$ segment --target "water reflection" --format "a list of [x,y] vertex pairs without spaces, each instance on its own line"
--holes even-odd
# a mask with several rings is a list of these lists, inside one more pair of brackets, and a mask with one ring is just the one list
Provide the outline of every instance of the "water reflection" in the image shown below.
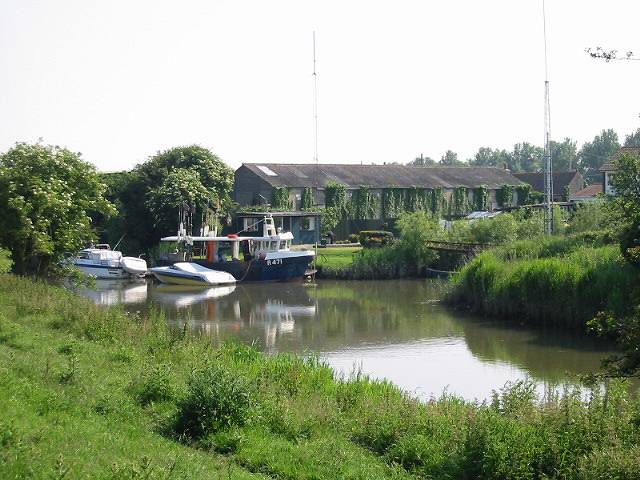
[[163,310],[170,324],[206,333],[217,344],[232,339],[254,344],[268,353],[280,351],[317,352],[330,364],[345,374],[357,369],[376,377],[386,378],[421,396],[438,395],[445,389],[469,398],[489,398],[492,389],[501,387],[505,382],[530,377],[540,382],[560,383],[573,375],[598,370],[601,359],[610,353],[608,347],[579,335],[553,331],[518,328],[502,323],[478,319],[442,306],[438,301],[442,293],[440,283],[407,280],[370,282],[319,282],[315,284],[244,284],[206,289],[149,284],[103,286],[88,295],[101,304],[124,303],[126,308],[141,310],[152,304]]

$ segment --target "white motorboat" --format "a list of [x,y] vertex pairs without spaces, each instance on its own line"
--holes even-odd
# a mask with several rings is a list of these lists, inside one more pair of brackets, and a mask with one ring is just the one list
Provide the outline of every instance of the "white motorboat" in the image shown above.
[[86,275],[101,279],[119,279],[142,275],[147,272],[147,265],[145,260],[137,257],[123,257],[121,251],[111,250],[108,244],[99,244],[94,247],[81,250],[77,256],[71,262]]
[[191,262],[179,262],[170,266],[156,267],[150,269],[151,272],[160,282],[179,285],[195,285],[208,286],[233,284],[237,281],[230,273],[222,271],[213,270]]

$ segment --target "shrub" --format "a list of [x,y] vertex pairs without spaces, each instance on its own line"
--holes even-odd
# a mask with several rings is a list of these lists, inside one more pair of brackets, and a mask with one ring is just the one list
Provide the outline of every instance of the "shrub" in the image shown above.
[[349,234],[348,238],[348,242],[351,243],[358,243],[359,241],[359,235],[357,234]]
[[133,385],[133,390],[134,394],[139,403],[143,405],[147,405],[154,402],[168,400],[174,397],[175,390],[172,372],[168,365],[159,364],[147,367],[142,373],[139,382]]
[[359,234],[359,241],[361,245],[365,248],[372,248],[379,247],[391,244],[393,241],[393,233],[386,231],[370,230],[372,231],[361,231]]
[[0,273],[7,273],[11,270],[13,263],[11,260],[9,252],[0,248]]
[[251,402],[249,386],[239,377],[215,365],[208,365],[202,369],[194,371],[189,378],[186,395],[178,404],[178,409],[173,428],[176,434],[194,439],[199,439],[230,427],[244,425],[248,419]]

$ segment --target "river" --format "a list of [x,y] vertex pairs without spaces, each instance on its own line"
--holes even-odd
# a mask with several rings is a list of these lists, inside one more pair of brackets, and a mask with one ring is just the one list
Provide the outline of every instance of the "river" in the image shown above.
[[571,380],[578,374],[596,371],[602,359],[612,353],[611,346],[573,332],[527,328],[509,323],[475,317],[440,304],[444,284],[437,281],[413,280],[376,281],[318,281],[313,284],[281,283],[251,284],[203,289],[155,284],[150,281],[125,282],[98,281],[95,289],[82,292],[98,303],[106,305],[123,304],[128,311],[146,310],[152,305],[162,310],[171,325],[205,333],[217,344],[232,339],[253,344],[266,353],[284,352],[315,353],[346,377],[358,371],[376,378],[387,379],[418,397],[427,398],[447,392],[469,399],[485,400],[506,383],[528,378],[536,382],[541,388]]

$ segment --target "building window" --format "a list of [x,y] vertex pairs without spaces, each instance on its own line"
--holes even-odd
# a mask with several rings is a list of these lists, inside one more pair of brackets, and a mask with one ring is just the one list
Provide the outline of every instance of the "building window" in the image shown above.
[[259,220],[252,218],[244,218],[243,221],[243,230],[246,232],[254,232],[258,231],[258,222]]
[[303,217],[301,220],[301,229],[311,231],[315,230],[315,220],[317,220],[313,217]]

